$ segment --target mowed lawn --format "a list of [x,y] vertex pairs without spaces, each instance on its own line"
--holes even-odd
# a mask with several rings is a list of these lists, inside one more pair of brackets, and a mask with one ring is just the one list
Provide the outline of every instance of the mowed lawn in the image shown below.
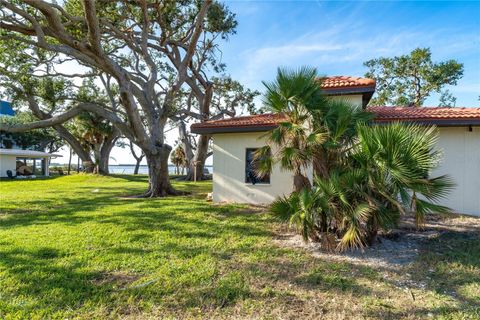
[[114,176],[106,177],[77,175],[30,181],[0,181],[0,319],[92,318],[224,318],[311,319],[373,318],[390,319],[405,318],[480,319],[480,237],[451,236],[431,241],[431,249],[422,251],[418,261],[404,270],[390,270],[322,260],[301,249],[287,248],[275,244],[281,226],[269,214],[241,205],[215,205],[205,201],[206,193],[211,191],[211,183],[175,183],[177,188],[194,192],[191,196],[151,200],[128,198],[145,190],[147,182],[146,176]]

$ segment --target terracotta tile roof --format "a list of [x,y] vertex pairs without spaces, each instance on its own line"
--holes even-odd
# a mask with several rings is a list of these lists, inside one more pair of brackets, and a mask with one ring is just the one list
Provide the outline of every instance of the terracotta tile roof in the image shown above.
[[331,76],[329,77],[319,78],[322,82],[321,86],[323,90],[338,89],[352,88],[365,87],[371,87],[375,88],[376,83],[374,79],[346,76]]
[[[381,123],[397,121],[416,122],[426,124],[435,124],[440,126],[469,125],[480,125],[480,108],[451,108],[439,107],[435,108],[423,107],[419,108],[407,107],[394,107],[378,106],[376,107],[369,107],[367,110],[376,114],[375,121]],[[260,115],[255,115],[216,120],[193,124],[190,129],[194,133],[202,133],[245,132],[266,131],[272,129],[280,122],[285,119],[284,114],[262,114]]]
[[243,116],[225,119],[215,120],[208,121],[203,123],[196,123],[191,126],[192,131],[196,128],[219,128],[242,127],[246,128],[257,127],[274,127],[280,122],[285,119],[284,114],[273,114],[269,113],[269,114],[252,115],[248,116]]
[[376,114],[376,121],[379,122],[404,121],[430,121],[437,120],[441,121],[443,120],[447,121],[460,120],[480,120],[480,108],[462,108],[456,107],[452,108],[442,107],[398,107],[376,106],[367,108],[367,110]]

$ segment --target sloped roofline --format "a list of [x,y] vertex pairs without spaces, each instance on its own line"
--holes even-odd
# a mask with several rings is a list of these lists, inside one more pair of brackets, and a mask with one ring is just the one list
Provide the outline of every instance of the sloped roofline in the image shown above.
[[[452,108],[440,107],[432,108],[426,107],[416,108],[403,106],[399,107],[378,106],[367,108],[367,110],[375,114],[374,123],[385,124],[395,122],[417,123],[423,125],[434,125],[444,127],[451,126],[480,126],[480,108]],[[260,115],[253,115],[196,123],[191,126],[191,132],[199,134],[210,134],[244,132],[260,132],[270,130],[274,128],[281,122],[287,120],[284,114],[262,114]]]

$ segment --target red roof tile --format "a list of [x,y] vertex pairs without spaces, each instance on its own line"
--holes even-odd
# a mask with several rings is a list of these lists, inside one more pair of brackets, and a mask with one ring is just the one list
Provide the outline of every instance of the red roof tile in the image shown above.
[[397,121],[417,121],[440,120],[462,120],[475,119],[480,120],[480,108],[462,108],[456,107],[452,108],[442,107],[398,107],[376,106],[367,108],[367,110],[376,114],[376,121],[380,122]]
[[283,114],[270,114],[265,114],[245,116],[216,120],[208,121],[201,123],[196,123],[191,126],[192,129],[197,128],[213,128],[236,127],[256,127],[260,126],[265,127],[269,126],[274,127],[280,122],[286,118]]
[[[375,122],[384,122],[403,121],[418,122],[426,124],[449,125],[467,125],[471,124],[480,125],[480,108],[450,108],[440,107],[436,108],[422,107],[418,108],[410,107],[394,107],[378,106],[376,107],[369,107],[367,110],[376,114]],[[193,124],[191,127],[192,132],[197,133],[245,132],[265,131],[275,127],[280,122],[286,118],[283,114],[263,114],[256,115],[237,117],[226,119],[216,120]]]
[[355,88],[360,87],[373,87],[374,89],[376,83],[374,79],[346,76],[331,76],[329,77],[319,78],[322,82],[321,87],[326,90],[333,89]]

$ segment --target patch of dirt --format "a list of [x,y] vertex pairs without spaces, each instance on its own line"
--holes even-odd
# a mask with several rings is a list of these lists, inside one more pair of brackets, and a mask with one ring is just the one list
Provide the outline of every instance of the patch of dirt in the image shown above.
[[134,282],[140,278],[140,276],[135,274],[130,274],[119,272],[108,272],[102,274],[98,277],[92,280],[94,285],[101,286],[110,284],[115,288],[120,290],[124,289]]
[[320,243],[310,242],[304,243],[302,237],[290,231],[283,230],[275,241],[280,246],[306,249],[314,256],[326,260],[338,262],[345,262],[390,270],[394,270],[412,263],[418,255],[428,240],[436,238],[445,233],[453,232],[457,233],[459,232],[467,234],[476,233],[480,233],[480,217],[467,216],[463,215],[452,215],[447,217],[435,216],[428,217],[423,229],[417,230],[415,226],[415,221],[413,217],[404,217],[397,228],[386,233],[379,235],[377,243],[370,247],[338,253],[334,252],[327,252],[321,248]]

